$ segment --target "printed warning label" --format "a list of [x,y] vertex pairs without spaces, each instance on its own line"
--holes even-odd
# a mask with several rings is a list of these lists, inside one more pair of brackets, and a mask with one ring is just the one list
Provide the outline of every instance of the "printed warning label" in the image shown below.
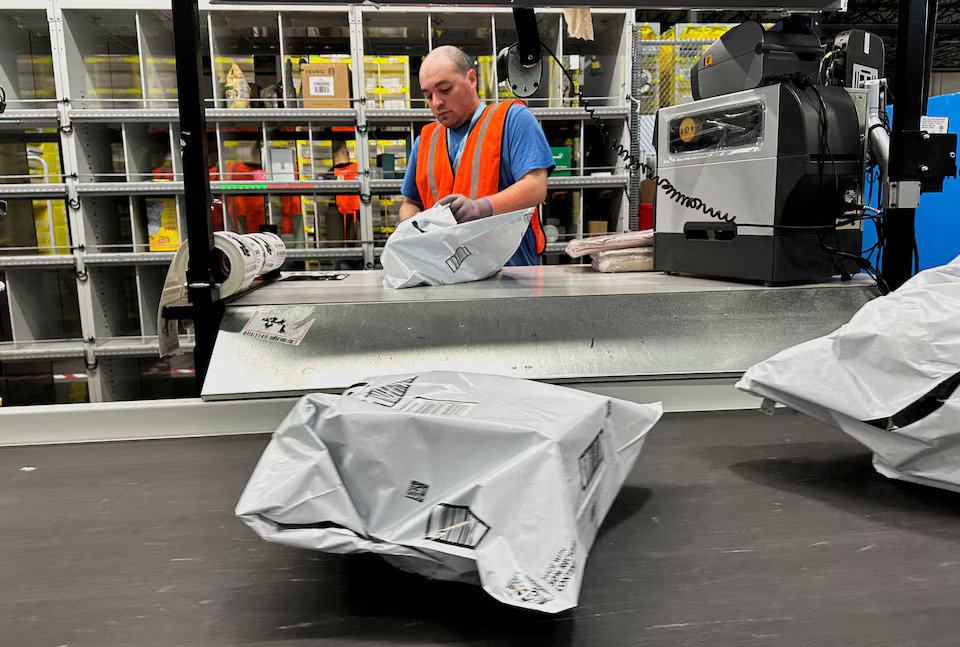
[[602,428],[595,438],[585,450],[579,458],[579,469],[581,484],[581,489],[586,489],[603,460],[602,436],[603,431]]
[[296,346],[300,344],[312,325],[314,319],[309,319],[304,323],[292,324],[285,318],[262,314],[258,310],[246,323],[241,330],[242,335],[258,339]]
[[519,572],[515,572],[503,588],[512,597],[524,603],[543,604],[555,598],[546,588],[531,576]]
[[394,407],[404,396],[416,377],[375,387],[368,390],[349,394],[352,396],[365,401],[387,407]]
[[463,506],[441,503],[432,509],[428,518],[425,539],[465,548],[473,549],[477,546],[489,530],[489,526],[477,517],[467,506]]
[[464,246],[459,246],[456,251],[455,254],[446,260],[446,264],[454,273],[459,269],[466,258],[472,255],[469,249]]
[[543,574],[543,580],[547,586],[558,592],[562,592],[573,579],[577,570],[576,558],[577,554],[577,543],[574,539],[568,547],[561,548],[557,553]]

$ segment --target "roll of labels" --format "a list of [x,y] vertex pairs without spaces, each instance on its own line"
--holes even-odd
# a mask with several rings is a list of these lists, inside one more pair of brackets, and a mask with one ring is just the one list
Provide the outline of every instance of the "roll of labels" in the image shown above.
[[[215,250],[214,279],[220,286],[220,297],[225,298],[251,287],[256,278],[279,269],[286,259],[285,243],[275,234],[269,232],[245,234],[223,231],[214,233]],[[159,354],[160,358],[179,353],[178,320],[166,319],[163,315],[164,307],[181,301],[187,296],[186,271],[190,259],[186,240],[179,248],[172,261],[163,286],[158,312]]]

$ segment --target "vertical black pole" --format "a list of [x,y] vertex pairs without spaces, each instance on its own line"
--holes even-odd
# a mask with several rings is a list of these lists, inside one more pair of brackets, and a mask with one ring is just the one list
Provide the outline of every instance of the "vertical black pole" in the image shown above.
[[[897,33],[893,120],[889,164],[889,179],[894,182],[916,180],[918,171],[916,160],[909,160],[904,157],[905,132],[919,130],[920,118],[924,111],[925,70],[927,51],[928,0],[900,0]],[[892,290],[896,289],[913,274],[913,248],[915,241],[915,209],[911,208],[887,209],[884,221],[885,235],[887,242],[883,257],[882,275]]]
[[932,65],[935,42],[938,0],[928,0],[926,46],[924,66],[924,85],[922,109],[924,116],[926,113],[928,100],[930,95],[930,88],[932,80]]
[[211,266],[214,246],[209,178],[207,167],[207,148],[205,115],[200,86],[202,76],[199,15],[197,0],[173,0],[172,7],[180,121],[189,262],[186,274],[188,298],[194,309],[195,339],[194,360],[198,392],[203,386],[222,314],[218,288],[214,286]]

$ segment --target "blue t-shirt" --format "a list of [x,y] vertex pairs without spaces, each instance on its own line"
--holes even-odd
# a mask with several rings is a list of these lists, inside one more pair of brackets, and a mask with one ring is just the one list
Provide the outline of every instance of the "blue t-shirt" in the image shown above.
[[[536,169],[548,169],[548,174],[554,170],[553,156],[542,129],[528,108],[517,103],[509,108],[505,122],[499,176],[499,191],[512,185],[529,172]],[[535,233],[531,223],[518,249],[506,265],[539,265]],[[418,135],[408,160],[402,191],[404,197],[422,204],[416,182],[417,155],[420,139]],[[457,129],[447,129],[448,156],[453,160],[460,143],[469,133],[470,122]]]

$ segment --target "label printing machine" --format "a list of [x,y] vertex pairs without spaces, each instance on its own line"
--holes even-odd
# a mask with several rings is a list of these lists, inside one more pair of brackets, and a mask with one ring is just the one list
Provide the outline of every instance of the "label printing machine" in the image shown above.
[[[842,82],[814,91],[789,79],[760,85],[771,76],[796,75],[778,64],[810,57],[810,46],[750,26],[712,47],[694,70],[699,102],[661,111],[657,118],[658,176],[684,195],[658,189],[656,251],[660,273],[603,275],[578,266],[508,268],[486,282],[388,292],[375,271],[286,276],[224,302],[211,278],[211,236],[205,154],[205,126],[199,90],[199,26],[196,0],[173,0],[190,253],[187,278],[200,399],[0,410],[0,435],[10,444],[271,432],[299,393],[340,390],[370,375],[438,369],[490,372],[548,381],[637,401],[664,400],[667,411],[714,411],[666,418],[652,433],[645,456],[629,479],[595,548],[578,612],[555,618],[522,616],[477,600],[474,589],[395,575],[372,561],[322,558],[257,542],[239,545],[231,509],[266,439],[262,436],[9,449],[0,452],[0,467],[18,476],[3,489],[18,505],[19,559],[7,568],[8,582],[31,581],[31,601],[54,600],[42,612],[20,609],[3,635],[16,644],[66,644],[68,632],[99,632],[97,644],[276,644],[293,639],[347,645],[361,638],[380,643],[623,645],[663,641],[732,647],[773,635],[779,644],[952,644],[957,625],[929,619],[959,592],[956,582],[907,588],[905,577],[944,578],[936,537],[955,534],[955,506],[918,504],[920,496],[878,480],[861,448],[807,418],[721,411],[758,406],[731,387],[743,370],[779,350],[834,330],[878,292],[862,273],[840,282],[833,259],[788,228],[733,226],[836,222],[862,197],[862,162],[868,139],[887,176],[888,209],[901,217],[889,227],[884,275],[894,288],[905,280],[916,197],[951,173],[943,162],[951,142],[931,144],[919,131],[924,61],[898,61],[899,104],[890,137],[879,126],[880,86]],[[254,315],[311,323],[298,347],[241,334]],[[931,1],[901,0],[900,40],[925,52]],[[864,37],[848,33],[829,63],[837,78],[875,79],[852,54]],[[59,506],[69,508],[71,532],[62,542],[44,520]],[[751,200],[720,188],[724,182],[740,182],[761,167]],[[861,227],[850,222],[838,232],[843,249],[858,247]],[[104,532],[111,510],[129,497],[135,487],[138,503],[116,508],[124,525]],[[797,0],[790,9],[810,12],[839,7],[814,0]],[[820,102],[832,127],[825,143],[816,133]],[[0,595],[0,609],[19,608],[16,584]],[[700,526],[664,526],[668,518],[697,518]],[[737,0],[727,1],[689,8],[740,8]],[[68,497],[57,474],[89,480],[70,484]],[[704,205],[732,216],[728,219],[705,217]],[[135,574],[103,579],[117,565]],[[111,482],[126,483],[123,496],[111,490]],[[36,576],[56,563],[57,577]],[[115,642],[102,640],[105,631],[120,631]],[[42,623],[19,622],[32,612]],[[779,595],[789,583],[790,605]],[[911,531],[921,520],[929,534]]]

